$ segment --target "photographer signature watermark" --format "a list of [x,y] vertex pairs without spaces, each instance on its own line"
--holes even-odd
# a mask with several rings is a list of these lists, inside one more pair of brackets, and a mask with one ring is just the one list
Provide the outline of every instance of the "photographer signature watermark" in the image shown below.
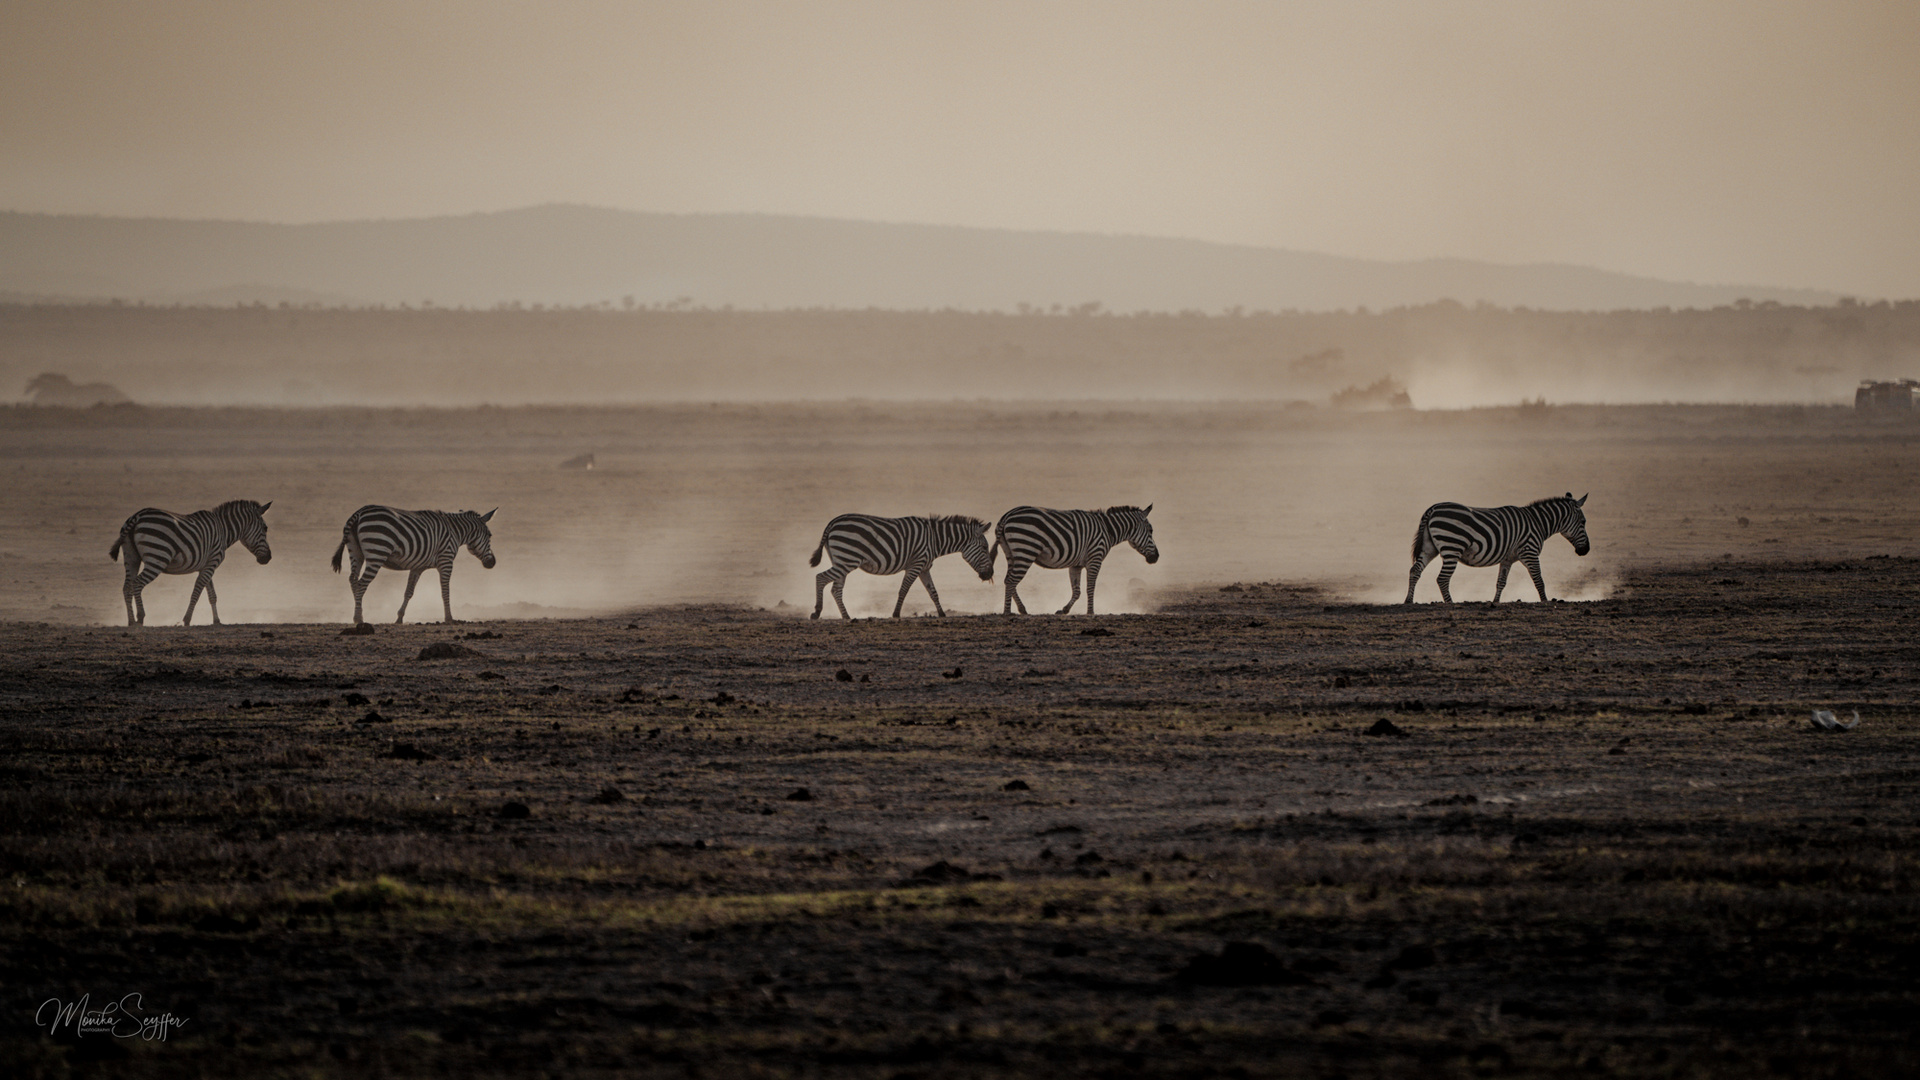
[[110,1001],[97,1008],[92,1007],[89,993],[72,1002],[64,1002],[57,998],[48,998],[36,1012],[36,1026],[45,1028],[50,1035],[59,1033],[62,1028],[70,1028],[76,1036],[106,1035],[118,1038],[137,1038],[147,1041],[165,1041],[172,1031],[188,1023],[188,1018],[176,1017],[171,1012],[153,1013],[146,1009],[141,993],[130,993],[115,1001]]

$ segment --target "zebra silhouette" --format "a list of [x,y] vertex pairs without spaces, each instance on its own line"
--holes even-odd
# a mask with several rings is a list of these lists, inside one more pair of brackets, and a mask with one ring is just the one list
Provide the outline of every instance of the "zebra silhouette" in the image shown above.
[[198,574],[182,625],[189,625],[202,589],[206,593],[215,626],[220,624],[212,578],[233,543],[243,543],[262,565],[272,559],[263,514],[272,504],[235,499],[210,510],[198,511],[184,516],[153,508],[142,509],[127,519],[109,553],[110,559],[119,559],[124,548],[125,582],[123,588],[129,626],[145,624],[143,589],[161,574]]
[[1028,612],[1016,589],[1031,566],[1068,569],[1073,595],[1056,614],[1068,614],[1079,599],[1081,570],[1086,569],[1087,614],[1094,614],[1094,594],[1100,567],[1111,548],[1123,543],[1130,544],[1151,564],[1157,562],[1159,554],[1148,518],[1152,505],[1145,509],[1129,506],[1115,506],[1103,511],[1046,509],[1029,506],[1016,507],[1002,516],[997,524],[995,551],[1004,548],[1008,557],[1003,614],[1010,614],[1015,604],[1023,615]]
[[1412,565],[1405,604],[1413,604],[1415,587],[1425,566],[1438,554],[1443,562],[1437,580],[1444,602],[1452,603],[1449,586],[1457,562],[1476,567],[1500,564],[1494,601],[1498,603],[1513,562],[1524,563],[1543,602],[1547,600],[1539,562],[1540,547],[1551,535],[1562,534],[1571,542],[1577,555],[1586,556],[1590,549],[1583,510],[1586,494],[1576,499],[1569,493],[1520,506],[1476,508],[1449,502],[1434,504],[1424,513],[1412,543]]
[[819,566],[823,549],[829,555],[831,567],[816,575],[816,606],[810,618],[819,619],[824,605],[824,588],[831,583],[833,597],[843,618],[850,618],[842,598],[845,580],[856,568],[881,577],[905,571],[892,617],[899,618],[905,597],[916,580],[922,582],[940,617],[945,614],[929,572],[932,561],[958,551],[984,582],[993,580],[994,560],[984,537],[989,526],[985,521],[965,516],[889,518],[846,513],[829,521],[808,565]]
[[409,511],[370,504],[355,511],[343,525],[342,540],[332,557],[332,569],[341,571],[343,552],[351,551],[349,582],[354,598],[354,623],[361,626],[364,593],[382,567],[409,570],[408,584],[395,623],[402,622],[420,575],[431,567],[439,570],[445,623],[454,623],[450,602],[450,577],[457,552],[463,545],[489,570],[497,563],[491,547],[488,523],[497,509],[482,515],[475,512]]

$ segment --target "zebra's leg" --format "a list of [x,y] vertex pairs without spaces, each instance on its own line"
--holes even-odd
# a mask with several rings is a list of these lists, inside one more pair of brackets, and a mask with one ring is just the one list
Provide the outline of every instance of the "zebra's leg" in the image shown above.
[[1522,559],[1539,594],[1540,602],[1544,603],[1548,602],[1538,558],[1535,556]]
[[140,561],[136,553],[136,547],[129,541],[124,545],[125,571],[123,587],[123,594],[129,626],[139,625],[143,620],[144,614],[142,609],[140,618],[136,619],[135,609],[136,583],[140,568]]
[[217,626],[222,624],[217,612],[217,599],[211,570],[206,574],[206,594],[209,604],[209,608],[212,615],[212,624]]
[[157,578],[159,571],[149,564],[143,568],[133,584],[134,595],[139,624],[144,625],[145,616],[143,594],[144,588]]
[[404,614],[414,592],[418,579],[424,571],[424,567],[410,570],[402,603],[395,621],[397,625],[404,621]]
[[936,589],[930,577],[930,568],[920,571],[919,579],[935,605],[938,617],[944,617],[945,614]]
[[903,581],[897,599],[895,608],[892,614],[892,618],[899,618],[903,607],[905,598],[912,585],[922,571],[917,571],[910,566],[903,575]]
[[1428,562],[1426,556],[1420,556],[1415,559],[1409,575],[1409,586],[1405,602],[1409,605],[1413,604],[1416,586],[1421,574]]
[[212,570],[210,568],[200,572],[196,579],[182,625],[190,626],[193,613],[202,592],[210,586]]
[[452,615],[450,600],[450,579],[453,568],[452,559],[438,566],[443,602],[444,623],[452,625],[455,621]]
[[1094,612],[1094,598],[1097,579],[1101,566],[1101,561],[1097,559],[1090,562],[1086,568],[1086,580],[1087,614],[1091,616]]
[[1508,578],[1511,565],[1510,562],[1501,564],[1496,583],[1496,591],[1493,601],[1496,605],[1499,602]]
[[1031,562],[1015,560],[1009,552],[1009,561],[1005,577],[1005,599],[1003,605],[1003,615],[1010,615],[1017,604],[1021,615],[1029,614],[1017,592],[1017,587],[1031,566]]
[[364,588],[360,581],[365,561],[357,544],[350,544],[348,549],[350,554],[351,564],[347,578],[350,590],[355,600],[354,625],[362,624],[361,600]]
[[[837,604],[838,602],[840,585],[845,579],[849,572],[836,565],[816,575],[816,606],[810,618],[818,619],[823,609],[824,601],[824,591],[830,584],[834,587]],[[841,609],[844,618],[846,613],[843,604]]]
[[1457,565],[1457,558],[1451,554],[1443,554],[1441,570],[1437,576],[1437,582],[1444,602],[1449,604],[1453,602],[1450,593],[1450,581]]
[[843,592],[846,575],[843,574],[832,583],[832,595],[843,619],[850,620],[850,616],[844,604],[843,597]]
[[350,583],[353,590],[355,605],[354,617],[356,626],[364,624],[363,611],[363,602],[364,596],[372,581],[379,571],[380,567],[368,563],[364,576],[356,574]]
[[1075,603],[1079,600],[1081,593],[1081,568],[1077,566],[1068,567],[1072,590],[1072,594],[1067,604],[1055,614],[1064,615],[1070,613]]

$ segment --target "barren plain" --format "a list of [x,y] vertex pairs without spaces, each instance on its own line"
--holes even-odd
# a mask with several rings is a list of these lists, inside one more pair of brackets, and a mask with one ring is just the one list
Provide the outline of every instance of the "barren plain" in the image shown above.
[[[1548,409],[1353,416],[1255,406],[852,406],[462,411],[12,410],[0,416],[0,463],[14,479],[0,535],[0,850],[0,1058],[10,1075],[1166,1076],[1911,1075],[1920,1009],[1920,739],[1914,426],[1825,409]],[[811,547],[834,512],[996,512],[1015,504],[1154,503],[1160,564],[1116,553],[1102,578],[1101,615],[811,620]],[[1554,540],[1545,560],[1552,603],[1483,603],[1399,605],[1413,524],[1428,501],[1519,501],[1590,490],[1588,560]],[[348,511],[372,502],[500,510],[491,574],[463,555],[452,582],[457,625],[411,624],[346,635],[347,586],[324,568]],[[180,627],[181,578],[148,590],[149,627],[120,626],[120,567],[103,557],[120,520],[144,504],[190,509],[233,497],[273,499],[275,561],[222,567],[223,626]],[[149,1040],[47,1024],[46,1002],[122,1002],[135,993],[144,1012],[186,1021]],[[935,567],[949,610],[996,613],[1000,595],[951,560]],[[1021,592],[1037,611],[1065,601],[1064,574],[1037,572]],[[885,613],[896,585],[854,577],[855,613]],[[1461,570],[1455,596],[1490,598],[1492,570]],[[1862,717],[1850,732],[1814,730],[1813,708]],[[368,611],[391,611],[400,585],[382,578]],[[593,472],[555,467],[591,450]]]

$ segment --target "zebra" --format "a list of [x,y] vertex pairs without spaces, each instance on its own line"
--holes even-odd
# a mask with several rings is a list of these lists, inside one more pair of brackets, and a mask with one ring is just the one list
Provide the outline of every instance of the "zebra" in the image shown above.
[[182,625],[190,625],[195,606],[204,588],[215,625],[220,624],[212,578],[231,544],[242,542],[263,566],[272,559],[263,514],[272,504],[235,499],[210,510],[201,510],[184,516],[153,508],[141,509],[126,520],[108,555],[117,560],[125,548],[123,599],[126,603],[129,626],[145,625],[143,589],[161,574],[198,574]]
[[355,511],[343,526],[341,543],[331,558],[334,572],[342,570],[342,553],[351,548],[350,586],[354,597],[354,624],[363,625],[362,602],[366,589],[382,567],[410,570],[406,591],[395,623],[401,623],[420,575],[428,568],[438,568],[446,623],[453,623],[450,600],[450,579],[456,554],[463,544],[489,570],[497,563],[490,545],[491,534],[487,524],[498,508],[483,515],[472,511],[453,513],[431,510],[407,511],[379,505],[366,505]]
[[1443,561],[1437,580],[1444,602],[1452,603],[1449,584],[1458,561],[1476,567],[1500,564],[1494,603],[1498,603],[1513,562],[1524,563],[1543,603],[1547,598],[1538,560],[1543,541],[1557,533],[1566,536],[1580,557],[1590,551],[1583,510],[1587,494],[1576,499],[1570,494],[1541,499],[1522,507],[1475,508],[1449,502],[1434,504],[1423,515],[1412,543],[1409,588],[1405,603],[1413,604],[1415,587],[1424,568],[1437,553]]
[[959,551],[983,581],[992,581],[995,561],[984,538],[989,525],[983,520],[965,516],[888,518],[859,514],[843,514],[829,521],[808,565],[819,566],[823,549],[830,555],[831,567],[816,576],[816,605],[810,618],[818,620],[824,606],[824,588],[831,582],[832,594],[843,618],[850,618],[843,600],[844,581],[856,568],[881,577],[906,571],[892,616],[898,618],[908,592],[916,579],[923,583],[941,618],[945,614],[929,572],[932,561]]
[[1148,517],[1152,504],[1145,509],[1129,506],[1115,506],[1103,511],[1075,510],[1064,511],[1023,506],[1007,511],[997,522],[995,552],[1004,548],[1008,557],[1003,614],[1010,614],[1015,604],[1024,616],[1028,612],[1017,593],[1017,586],[1032,565],[1068,569],[1073,592],[1069,602],[1055,614],[1068,614],[1079,598],[1081,569],[1086,569],[1087,614],[1093,615],[1095,586],[1103,560],[1114,546],[1128,542],[1152,565],[1159,556]]

